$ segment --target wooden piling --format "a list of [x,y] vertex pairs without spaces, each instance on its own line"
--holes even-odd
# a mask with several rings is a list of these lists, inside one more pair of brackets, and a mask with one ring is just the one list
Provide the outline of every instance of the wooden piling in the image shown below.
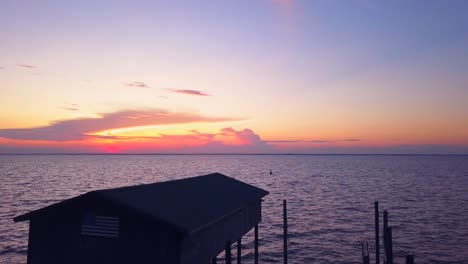
[[407,255],[406,258],[406,264],[414,264],[414,255]]
[[254,232],[254,238],[255,236],[254,244],[254,263],[257,264],[259,263],[258,258],[259,260],[258,255],[258,246],[259,248],[258,239],[258,225],[259,224],[255,225]]
[[384,209],[383,216],[383,231],[382,236],[384,251],[384,264],[387,264],[387,250],[388,252],[387,245],[388,247],[387,238],[388,220],[388,212],[385,210]]
[[283,240],[284,246],[283,244],[284,256],[284,264],[287,264],[288,262],[288,247],[287,243],[288,237],[288,232],[287,213],[287,201],[285,200],[283,200],[283,219],[284,235]]
[[393,253],[392,236],[392,229],[393,228],[389,227],[387,229],[387,242],[388,254],[386,254],[387,256],[387,260],[386,264],[393,264]]
[[363,264],[370,264],[370,260],[368,248],[368,243],[365,241],[364,240],[361,244],[362,250],[362,254]]
[[376,264],[380,264],[380,250],[379,225],[379,208],[378,201],[375,201],[374,205],[375,213],[375,252]]
[[237,242],[237,264],[241,264],[241,237]]
[[226,241],[225,250],[225,262],[226,264],[230,264],[232,263],[231,248],[231,244],[233,244],[229,241]]
[[386,231],[388,227],[388,214],[387,210],[384,210],[383,215],[383,238],[385,242],[386,232]]

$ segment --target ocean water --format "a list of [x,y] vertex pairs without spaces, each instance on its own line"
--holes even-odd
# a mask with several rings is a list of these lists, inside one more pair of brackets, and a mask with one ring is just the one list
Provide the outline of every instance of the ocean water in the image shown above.
[[[86,155],[28,155],[14,156],[2,155],[0,161],[0,263],[26,263],[28,222],[14,223],[12,217],[96,189],[133,185],[182,178],[215,172],[219,172],[270,191],[263,204],[263,220],[259,227],[261,263],[282,263],[282,199],[288,199],[289,243],[289,263],[361,263],[360,241],[365,240],[369,242],[372,263],[374,260],[374,219],[373,202],[378,199],[381,208],[389,211],[389,223],[393,227],[395,263],[404,263],[405,254],[414,254],[417,263],[468,263],[468,156],[431,156],[309,155]],[[253,237],[251,231],[243,240],[243,263],[253,263]]]

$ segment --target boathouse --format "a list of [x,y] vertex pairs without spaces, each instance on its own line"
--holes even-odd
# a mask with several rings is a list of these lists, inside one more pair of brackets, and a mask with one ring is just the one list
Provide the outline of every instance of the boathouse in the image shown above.
[[229,263],[231,244],[237,241],[251,229],[255,227],[255,249],[257,253],[258,237],[258,224],[261,220],[261,200],[269,192],[218,173],[196,177],[157,183],[94,191],[36,210],[14,218],[16,222],[30,220],[27,264],[49,263],[85,263],[89,264],[118,263],[141,263],[192,264],[209,263],[222,251],[226,250],[226,262]]

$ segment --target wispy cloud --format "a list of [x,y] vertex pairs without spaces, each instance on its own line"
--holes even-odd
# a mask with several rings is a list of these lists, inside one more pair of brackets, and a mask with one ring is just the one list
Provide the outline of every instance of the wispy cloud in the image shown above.
[[344,139],[340,141],[347,142],[358,142],[362,140],[360,139],[354,138],[350,138],[348,139]]
[[311,143],[322,144],[327,143],[346,142],[357,142],[361,141],[361,139],[351,138],[350,139],[334,140],[321,139],[319,140],[270,140],[266,141],[269,143],[278,144],[284,143],[286,144],[293,143]]
[[78,104],[70,104],[70,105],[59,107],[62,109],[70,111],[79,111]]
[[184,89],[169,89],[173,92],[176,93],[189,95],[202,96],[210,96],[210,95],[204,92],[198,90]]
[[68,107],[61,107],[62,109],[70,111],[79,111],[79,109],[78,108]]
[[11,129],[0,129],[0,137],[12,139],[33,140],[64,141],[81,140],[87,137],[90,133],[108,130],[112,129],[142,126],[180,124],[199,122],[213,122],[236,121],[241,120],[240,118],[218,117],[209,117],[197,114],[189,113],[182,113],[170,112],[163,110],[148,110],[144,111],[134,110],[125,110],[116,112],[100,114],[101,118],[87,118],[67,120],[61,120],[53,122],[47,126],[31,128]]
[[269,140],[266,142],[273,143],[280,143],[278,144],[285,143],[329,143],[334,141],[326,140]]
[[5,68],[1,66],[0,65],[0,70],[3,70]]
[[133,82],[129,83],[125,83],[125,85],[129,87],[142,88],[149,88],[151,87],[146,84],[147,83],[142,82]]
[[33,69],[37,67],[32,65],[26,64],[17,64],[17,66],[22,68]]

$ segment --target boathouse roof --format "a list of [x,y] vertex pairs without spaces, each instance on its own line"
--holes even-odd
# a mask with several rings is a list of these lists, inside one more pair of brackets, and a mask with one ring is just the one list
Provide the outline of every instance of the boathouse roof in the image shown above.
[[60,210],[77,204],[98,201],[109,204],[129,213],[135,213],[143,215],[157,221],[167,224],[184,233],[191,233],[201,229],[254,202],[260,200],[269,193],[264,190],[218,173],[177,180],[110,189],[92,191],[76,197],[13,218],[16,222],[28,220],[41,215],[52,213],[60,213]]

